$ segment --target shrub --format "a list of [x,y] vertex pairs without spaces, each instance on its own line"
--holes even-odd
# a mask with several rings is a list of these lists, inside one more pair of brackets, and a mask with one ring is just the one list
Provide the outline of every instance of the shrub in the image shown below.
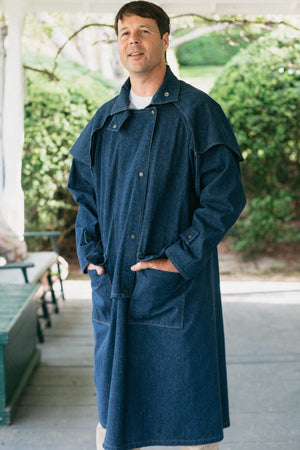
[[68,71],[62,71],[59,75],[60,81],[52,81],[43,74],[27,71],[28,100],[25,106],[25,140],[23,156],[22,182],[25,196],[25,224],[26,230],[41,230],[57,228],[64,229],[74,223],[76,209],[73,201],[66,187],[71,163],[69,152],[74,142],[97,108],[112,95],[112,89],[97,77],[91,75],[88,71],[73,64],[69,64]]
[[262,252],[267,249],[274,248],[274,244],[278,244],[289,243],[300,239],[300,234],[295,229],[294,225],[291,221],[293,214],[293,196],[287,191],[282,190],[272,195],[267,195],[264,197],[258,197],[251,200],[248,207],[247,213],[237,224],[231,233],[233,240],[233,248],[245,254],[252,254]]
[[236,246],[248,252],[264,249],[281,241],[292,242],[300,239],[299,233],[290,221],[299,221],[300,203],[299,194],[300,174],[300,41],[298,36],[271,36],[261,38],[231,60],[225,68],[211,92],[212,96],[221,103],[236,133],[245,161],[242,165],[242,172],[250,205],[232,233],[244,241]]
[[[241,34],[239,29],[230,29],[229,31],[217,32],[202,36],[177,47],[176,51],[176,55],[179,65],[188,66],[211,65],[224,65],[243,48],[246,48],[249,44],[250,40],[245,37]],[[257,38],[260,34],[256,33],[251,33],[251,39]]]

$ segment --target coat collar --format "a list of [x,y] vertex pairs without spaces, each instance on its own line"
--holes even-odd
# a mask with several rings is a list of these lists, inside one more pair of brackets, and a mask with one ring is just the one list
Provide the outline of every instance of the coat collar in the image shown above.
[[[164,80],[162,84],[158,90],[154,95],[151,104],[151,106],[173,102],[175,102],[178,100],[180,87],[180,82],[172,72],[168,65],[166,73]],[[111,111],[111,115],[117,114],[124,111],[129,109],[129,94],[131,86],[130,79],[128,78],[122,87],[120,93],[115,102]]]

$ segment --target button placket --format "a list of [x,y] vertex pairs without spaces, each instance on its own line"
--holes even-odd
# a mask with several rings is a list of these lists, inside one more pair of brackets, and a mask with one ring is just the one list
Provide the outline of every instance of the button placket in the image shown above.
[[[144,154],[143,158],[140,162],[142,163],[141,166],[144,170],[139,170],[138,175],[139,179],[144,180],[142,185],[144,190],[140,189],[140,193],[144,192],[143,196],[144,196],[142,204],[142,212],[140,218],[140,225],[137,242],[137,252],[136,256],[137,256],[139,260],[144,259],[144,253],[140,251],[143,246],[143,230],[144,212],[146,199],[147,195],[148,175],[150,167],[151,159],[152,146],[153,130],[154,129],[157,117],[157,110],[155,107],[150,110],[151,117],[148,116],[149,120],[148,121],[151,125],[152,129],[151,138],[149,142],[149,147]],[[149,115],[149,109],[148,112]]]
[[[144,207],[147,192],[148,176],[150,161],[150,156],[152,145],[153,130],[156,122],[156,108],[137,113],[143,117],[144,123],[144,129],[148,131],[145,134],[147,138],[143,140],[143,144],[139,143],[135,144],[139,151],[136,155],[137,155],[135,163],[135,182],[133,183],[134,189],[132,193],[132,204],[134,204],[134,212],[132,211],[126,225],[126,232],[127,248],[126,259],[129,267],[137,262],[137,256],[141,245],[140,240],[143,234],[142,230]],[[128,267],[124,272],[124,278],[123,291],[124,295],[129,295],[124,290],[126,287],[131,293],[134,279],[130,280],[132,272],[128,273]]]
[[[153,136],[153,132],[156,124],[157,112],[156,108],[153,107],[142,111],[130,111],[126,125],[128,128],[128,133],[115,134],[113,137],[118,145],[120,143],[125,150],[118,153],[118,157],[124,164],[124,174],[126,177],[126,189],[123,189],[123,177],[120,181],[120,195],[124,194],[123,202],[127,199],[123,206],[127,211],[127,215],[120,214],[120,226],[122,226],[122,236],[123,250],[124,254],[115,256],[118,264],[119,277],[114,277],[113,284],[113,292],[114,296],[125,297],[130,297],[134,286],[135,278],[135,273],[129,268],[138,261],[137,255],[141,255],[140,249],[143,247],[143,227],[145,203],[147,194],[148,178],[151,161],[151,156]],[[110,125],[110,130],[115,133],[122,127],[122,123],[118,116]],[[127,189],[129,182],[132,189]],[[134,120],[138,120],[137,125]],[[132,138],[136,135],[137,139]],[[124,196],[128,194],[128,198]]]

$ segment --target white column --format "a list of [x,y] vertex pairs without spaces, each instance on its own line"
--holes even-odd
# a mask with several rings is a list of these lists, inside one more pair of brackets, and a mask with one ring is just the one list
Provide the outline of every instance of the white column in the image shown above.
[[24,139],[24,111],[23,88],[23,74],[21,48],[21,38],[22,28],[26,9],[24,0],[5,0],[5,13],[7,20],[8,27],[7,44],[7,52],[5,68],[4,94],[3,115],[3,140],[5,172],[5,185],[0,207],[3,215],[6,221],[18,235],[22,236],[24,231],[24,197],[21,182],[22,155]]
[[3,143],[3,105],[4,83],[4,73],[5,51],[5,40],[7,33],[7,27],[4,19],[0,21],[0,200],[2,196],[2,192],[4,188],[4,166]]

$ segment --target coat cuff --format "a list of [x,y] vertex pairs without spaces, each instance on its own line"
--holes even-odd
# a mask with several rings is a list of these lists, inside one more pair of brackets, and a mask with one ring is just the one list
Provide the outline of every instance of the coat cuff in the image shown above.
[[165,250],[165,253],[182,276],[187,280],[195,277],[199,273],[201,269],[199,261],[199,251],[197,243],[197,239],[200,233],[196,228],[190,227],[181,234],[179,240],[170,246]]
[[107,259],[106,255],[104,253],[101,241],[97,243],[93,242],[89,242],[88,244],[82,245],[78,247],[77,251],[82,272],[87,274],[87,268],[90,263],[94,264],[96,266],[103,266]]

